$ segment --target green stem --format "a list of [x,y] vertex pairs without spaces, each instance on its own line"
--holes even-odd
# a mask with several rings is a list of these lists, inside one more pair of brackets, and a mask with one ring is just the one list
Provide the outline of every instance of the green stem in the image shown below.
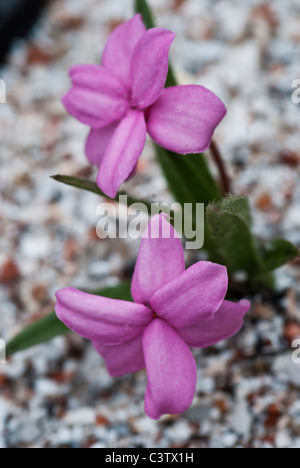
[[218,146],[215,141],[212,141],[211,144],[210,149],[211,153],[219,172],[223,196],[225,196],[231,193],[231,183],[230,178],[227,172],[225,164]]

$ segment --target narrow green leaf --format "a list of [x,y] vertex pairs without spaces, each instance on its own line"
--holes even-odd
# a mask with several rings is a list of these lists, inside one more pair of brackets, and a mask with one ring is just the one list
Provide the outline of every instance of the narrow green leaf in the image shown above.
[[135,0],[135,9],[136,13],[140,13],[143,17],[144,23],[147,29],[155,28],[155,24],[153,16],[150,8],[146,0]]
[[[71,331],[59,320],[54,312],[27,327],[7,344],[6,353],[8,357],[21,351],[54,339],[55,337],[65,335]],[[114,287],[106,288],[91,292],[91,294],[99,295],[113,299],[118,299],[128,301],[132,301],[130,289],[130,283],[126,282]]]
[[251,278],[262,271],[262,262],[256,242],[251,232],[250,223],[251,216],[250,209],[247,198],[233,196],[211,204],[207,208],[206,217],[210,233],[212,237],[216,242],[219,247],[219,252],[223,258],[223,262],[227,267],[230,274],[240,271],[245,271]]
[[126,281],[116,286],[104,288],[93,291],[92,292],[88,291],[91,294],[118,300],[133,302],[132,296],[131,293],[131,281]]
[[58,336],[64,335],[68,333],[69,329],[57,318],[54,312],[34,323],[26,328],[18,335],[10,341],[7,345],[6,352],[8,357],[16,353],[29,348],[50,340]]
[[99,188],[96,183],[87,179],[77,177],[73,176],[61,175],[54,175],[56,176],[51,176],[52,179],[65,185],[71,186],[77,188],[96,194],[100,196],[108,198]]
[[263,257],[263,267],[265,271],[272,271],[279,268],[287,263],[292,261],[299,257],[299,249],[287,240],[283,239],[277,239],[267,244],[264,248],[262,253]]
[[206,205],[212,201],[220,199],[221,195],[219,188],[212,177],[204,157],[202,154],[181,155],[174,153],[155,145],[158,158],[170,188],[179,203],[203,203]]
[[174,74],[173,69],[170,63],[169,66],[168,73],[165,86],[166,88],[174,86],[178,86],[176,85],[178,84]]
[[[72,176],[60,175],[50,177],[54,180],[69,186],[93,193],[102,197],[106,198],[110,200],[110,198],[105,195],[98,187],[96,183],[87,179]],[[148,211],[151,210],[151,203],[147,201],[143,200],[139,200],[132,197],[124,193],[118,193],[116,197],[113,201],[121,203],[124,203],[125,201],[124,195],[126,195],[126,202],[128,206],[129,206],[135,203],[139,203],[145,205]]]
[[[206,207],[212,201],[221,199],[221,193],[208,168],[204,155],[200,154],[182,155],[174,153],[155,145],[158,160],[161,166],[171,191],[179,203],[184,207],[184,203],[192,203],[194,207],[198,203],[204,203]],[[205,221],[205,237],[204,248],[209,254],[211,260],[217,262],[223,259],[218,250],[218,242],[211,235]],[[193,229],[197,229],[197,220],[194,219]],[[195,214],[195,209],[192,213]]]

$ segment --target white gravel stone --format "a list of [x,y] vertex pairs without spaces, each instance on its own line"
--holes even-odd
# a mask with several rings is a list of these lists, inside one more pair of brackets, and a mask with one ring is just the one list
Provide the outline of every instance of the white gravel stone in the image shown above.
[[65,423],[72,426],[83,425],[90,425],[95,423],[95,413],[94,409],[90,408],[81,408],[74,410],[67,413],[64,419]]
[[41,397],[47,397],[60,395],[62,392],[62,388],[60,387],[54,382],[48,379],[44,378],[41,378],[36,380],[35,387],[37,394]]
[[278,357],[274,360],[273,369],[277,376],[284,381],[288,381],[288,382],[300,387],[300,364],[295,364],[292,360],[292,353],[296,350],[292,349],[290,352]]
[[276,447],[280,449],[287,448],[291,448],[291,443],[292,443],[290,435],[288,431],[281,431],[277,433],[276,438]]
[[243,436],[246,441],[250,436],[251,427],[252,419],[249,413],[248,405],[244,399],[240,399],[234,406],[234,408],[228,419],[229,426],[237,433]]

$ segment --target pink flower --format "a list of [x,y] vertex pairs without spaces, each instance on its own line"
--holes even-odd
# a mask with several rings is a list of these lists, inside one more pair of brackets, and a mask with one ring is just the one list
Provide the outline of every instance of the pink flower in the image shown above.
[[207,89],[199,86],[176,86],[164,90],[169,65],[168,58],[170,47],[175,37],[173,32],[156,27],[147,31],[139,14],[119,27],[111,34],[104,50],[101,66],[93,65],[80,65],[72,67],[70,74],[73,86],[62,100],[68,111],[80,121],[91,128],[86,147],[86,153],[89,160],[100,168],[97,180],[98,185],[107,196],[114,198],[120,186],[133,171],[145,145],[147,131],[158,144],[172,151],[184,154],[202,152],[209,147],[214,130],[226,114],[226,109],[220,99]]
[[200,262],[185,270],[184,252],[180,241],[174,230],[162,215],[153,217],[143,238],[132,282],[132,294],[134,303],[94,296],[71,288],[62,289],[57,294],[58,302],[56,308],[57,315],[69,328],[81,336],[91,340],[98,353],[104,357],[110,374],[116,377],[135,372],[147,367],[148,383],[145,400],[145,410],[149,417],[157,420],[164,414],[178,414],[187,410],[192,403],[196,387],[196,364],[189,347],[204,348],[213,345],[238,333],[243,324],[243,319],[250,306],[249,302],[245,300],[237,304],[225,301],[228,284],[227,269],[223,266],[207,262]]

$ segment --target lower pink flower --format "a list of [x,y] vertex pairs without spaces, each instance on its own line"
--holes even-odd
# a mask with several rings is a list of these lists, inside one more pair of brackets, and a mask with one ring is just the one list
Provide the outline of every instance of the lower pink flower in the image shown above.
[[185,271],[184,251],[177,234],[162,214],[152,218],[142,240],[141,246],[132,282],[132,294],[134,303],[95,296],[70,288],[63,289],[57,292],[56,314],[72,330],[81,336],[91,340],[96,350],[105,359],[109,373],[116,378],[146,368],[148,380],[145,402],[145,410],[148,416],[158,420],[163,414],[178,414],[187,410],[192,403],[195,394],[197,373],[195,360],[189,348],[204,348],[213,345],[238,333],[243,325],[243,320],[250,307],[250,303],[244,300],[237,304],[224,300],[228,289],[228,277],[226,267],[208,262],[200,262]]

